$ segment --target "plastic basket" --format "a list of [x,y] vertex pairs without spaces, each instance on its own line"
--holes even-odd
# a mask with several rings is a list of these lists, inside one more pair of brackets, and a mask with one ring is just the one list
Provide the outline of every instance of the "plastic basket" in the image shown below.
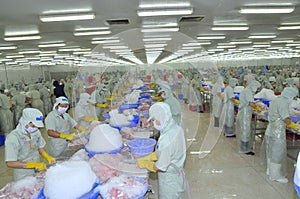
[[262,102],[269,107],[270,105],[270,100],[264,100],[263,98]]
[[105,119],[110,119],[110,115],[108,113],[104,113],[103,116]]
[[127,142],[128,147],[129,147],[132,154],[140,156],[144,156],[149,154],[153,152],[155,144],[156,144],[156,140],[155,140],[151,138],[136,138],[138,139],[134,139]]
[[234,99],[235,98],[237,100],[239,100],[239,95],[235,95]]
[[114,150],[108,151],[98,152],[92,151],[88,149],[85,147],[84,147],[86,152],[88,153],[90,157],[92,157],[97,154],[116,154],[121,152],[124,146],[122,143],[121,147],[118,148]]
[[221,92],[224,92],[225,91],[225,87],[223,87],[222,89],[221,87]]
[[133,127],[137,126],[137,125],[139,121],[139,116],[138,115],[134,115],[134,119],[132,120],[131,121],[130,127]]
[[122,104],[122,106],[121,104],[119,108],[120,112],[121,112],[125,111],[124,110],[137,108],[141,105],[139,104]]
[[178,95],[178,99],[182,100],[183,98],[183,94],[179,93]]
[[4,145],[5,141],[5,136],[4,135],[0,135],[0,146]]
[[290,118],[294,123],[298,123],[296,122],[300,121],[300,116],[290,116]]
[[[96,188],[101,185],[99,183],[95,183],[90,191],[87,193],[78,198],[79,199],[97,199],[99,195],[99,189]],[[35,198],[38,199],[47,199],[47,198],[44,194],[44,188],[42,188],[39,193],[37,197]]]
[[140,93],[140,98],[144,98],[149,99],[150,97],[150,95],[146,93]]
[[[145,179],[137,176],[131,176],[140,182],[144,184],[144,188],[143,191],[137,196],[129,199],[143,199],[145,195],[148,190],[148,186],[149,186]],[[103,190],[101,189],[99,189],[99,194],[100,194],[102,199],[111,199],[104,196],[107,195],[101,191]],[[100,186],[101,188],[101,185]]]
[[254,101],[262,101],[264,99],[260,98],[254,98]]

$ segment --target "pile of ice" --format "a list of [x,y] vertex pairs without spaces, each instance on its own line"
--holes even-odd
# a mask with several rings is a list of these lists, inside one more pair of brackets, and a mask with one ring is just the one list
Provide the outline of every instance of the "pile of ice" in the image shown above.
[[44,190],[44,195],[48,198],[55,199],[59,199],[63,198],[66,199],[71,199],[78,198],[87,193],[92,189],[94,184],[97,182],[97,178],[95,174],[92,170],[88,162],[82,161],[67,161],[49,168],[46,174]]
[[110,118],[109,123],[113,126],[126,126],[130,125],[131,122],[129,120],[131,119],[129,118],[123,114],[120,114],[117,109],[116,109],[109,111]]
[[95,127],[90,134],[90,137],[89,141],[86,146],[87,149],[94,152],[106,152],[118,149],[123,145],[122,141],[122,137],[118,130],[114,128],[107,124],[102,124]]

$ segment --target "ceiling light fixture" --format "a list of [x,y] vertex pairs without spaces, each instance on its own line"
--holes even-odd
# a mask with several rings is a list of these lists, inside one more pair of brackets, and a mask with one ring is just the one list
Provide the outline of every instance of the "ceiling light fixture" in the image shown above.
[[9,37],[5,37],[4,40],[7,41],[16,41],[31,40],[36,40],[41,39],[41,36],[39,35],[30,35],[26,36],[21,36]]
[[62,14],[44,15],[40,16],[40,20],[43,22],[52,22],[65,21],[82,20],[90,20],[95,19],[95,14],[93,13],[73,13],[71,14]]
[[175,7],[187,7],[191,6],[190,2],[176,2],[160,3],[145,3],[141,2],[141,5],[140,3],[139,8],[158,8]]
[[86,32],[74,32],[74,36],[85,36],[94,35],[98,35],[111,34],[111,31],[90,31]]
[[67,45],[64,43],[55,43],[49,44],[51,43],[47,44],[39,44],[38,47],[41,48],[47,48],[50,47],[48,48],[53,47],[62,47]]
[[0,46],[0,50],[13,50],[18,48],[15,46]]
[[295,9],[295,7],[293,6],[248,6],[240,8],[239,12],[243,14],[262,14],[279,13],[277,14],[289,13],[293,12]]
[[227,37],[223,36],[219,35],[220,36],[197,36],[197,39],[200,40],[213,40],[224,39]]
[[278,36],[274,35],[251,35],[247,38],[252,39],[264,39],[271,38],[275,38]]
[[233,41],[229,43],[231,44],[235,44],[235,45],[239,44],[243,45],[241,44],[252,44],[252,41]]
[[107,44],[114,43],[118,43],[121,41],[119,40],[102,40],[96,41],[98,40],[94,40],[90,42],[93,44]]
[[26,50],[28,51],[17,52],[20,54],[33,54],[40,53],[40,51],[34,50]]
[[159,28],[147,29],[143,29],[140,31],[144,33],[153,32],[175,32],[179,31],[179,28],[177,27],[173,28]]
[[293,40],[275,40],[271,41],[271,43],[292,43],[295,41]]
[[278,30],[299,30],[300,29],[300,25],[294,25],[292,26],[282,26],[278,27]]
[[193,13],[193,8],[184,8],[182,9],[166,9],[148,10],[139,10],[137,11],[137,15],[141,17],[157,16],[161,16],[178,15],[189,15]]
[[149,24],[144,24],[143,23],[142,28],[152,28],[167,27],[177,27],[178,25],[178,23],[176,22],[172,22],[168,23],[163,23]]
[[109,30],[109,27],[84,27],[86,28],[82,27],[77,27],[76,26],[75,31],[88,31],[103,30]]
[[247,26],[215,26],[210,29],[216,31],[228,30],[232,30],[236,31],[241,30],[241,31],[243,30],[247,30],[250,28]]

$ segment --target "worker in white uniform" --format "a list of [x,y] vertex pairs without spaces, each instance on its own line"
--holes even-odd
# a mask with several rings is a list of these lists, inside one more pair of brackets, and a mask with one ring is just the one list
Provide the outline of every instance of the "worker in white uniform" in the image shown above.
[[50,155],[57,157],[67,148],[68,142],[66,141],[71,141],[79,137],[73,133],[69,133],[72,128],[78,129],[78,130],[87,134],[88,132],[86,129],[76,123],[66,111],[68,110],[69,104],[68,100],[67,98],[62,96],[63,97],[56,98],[56,102],[53,107],[53,109],[47,116],[45,120],[46,129],[48,134],[49,140],[48,150]]
[[52,107],[51,102],[50,93],[46,87],[44,85],[40,84],[39,83],[38,87],[40,95],[40,97],[43,102],[44,110],[44,114],[46,115],[50,112]]
[[271,102],[269,110],[269,114],[268,119],[269,123],[265,133],[262,150],[265,150],[266,154],[267,166],[267,175],[269,175],[270,180],[274,180],[281,183],[286,183],[289,181],[286,177],[287,172],[286,169],[286,160],[287,154],[286,147],[286,127],[296,130],[300,130],[300,126],[292,122],[289,117],[289,105],[295,96],[296,97],[298,94],[298,90],[292,87],[288,87],[283,90],[280,96],[276,98]]
[[254,102],[254,95],[258,89],[261,85],[258,81],[254,80],[240,93],[239,99],[240,99],[239,109],[237,117],[236,127],[237,135],[239,136],[238,141],[239,149],[239,153],[242,153],[248,155],[252,155],[256,154],[252,151],[253,149],[253,141],[254,137],[252,132],[251,125],[253,109],[254,107],[257,111],[261,111],[261,110]]
[[222,87],[224,86],[223,81],[223,79],[220,75],[217,79],[216,83],[213,85],[212,92],[213,97],[212,104],[212,113],[214,117],[214,127],[219,127],[219,121],[222,109],[223,104],[222,101],[224,97],[224,95],[222,93]]
[[183,167],[186,157],[186,146],[185,141],[184,132],[181,126],[177,125],[175,121],[173,120],[170,108],[168,104],[162,102],[158,102],[150,107],[149,112],[149,120],[153,121],[154,128],[160,131],[160,136],[157,143],[155,152],[154,152],[149,155],[138,159],[138,163],[139,167],[148,169],[153,172],[158,172],[158,184],[159,186],[158,191],[159,199],[182,199],[187,186],[186,187],[187,183],[183,169]]
[[235,99],[234,92],[234,87],[238,84],[238,80],[235,78],[231,78],[230,77],[228,86],[225,88],[224,93],[224,106],[225,118],[224,131],[224,135],[227,137],[236,137],[236,135],[234,133],[234,117],[235,119],[234,112],[234,105],[235,103],[238,104],[237,100]]
[[25,101],[26,99],[25,94],[20,93],[20,92],[15,89],[13,89],[12,91],[11,89],[12,101],[12,108],[14,111],[13,110],[14,123],[14,127],[19,123],[19,119],[21,118],[23,110],[24,110],[26,104]]
[[0,134],[7,136],[7,134],[11,132],[13,129],[13,115],[10,109],[11,108],[9,100],[9,99],[4,93],[3,95],[4,91],[5,90],[1,90],[0,97],[0,130],[1,130]]
[[103,117],[102,114],[106,112],[107,112],[108,103],[107,103],[105,95],[105,91],[107,90],[106,86],[103,84],[99,84],[101,85],[98,85],[94,92],[91,95],[92,100],[96,102],[95,105],[96,114],[97,118],[101,119],[102,121]]
[[178,125],[180,125],[181,121],[181,107],[180,103],[174,96],[172,92],[170,87],[167,85],[163,84],[159,84],[159,89],[158,93],[161,93],[161,97],[164,99],[164,103],[167,103],[170,107],[172,115],[173,118]]
[[40,155],[47,160],[48,164],[52,164],[56,162],[55,158],[47,154],[44,148],[46,143],[38,129],[44,127],[43,120],[43,115],[39,110],[31,108],[25,108],[23,112],[22,116],[17,127],[10,133],[8,135],[5,142],[5,162],[8,167],[14,168],[14,180],[18,180],[23,178],[26,176],[33,176],[35,173],[35,171],[39,171],[46,170],[47,168],[45,163],[40,161]]
[[299,199],[300,197],[300,151],[298,154],[297,160],[296,167],[294,175],[294,187],[297,193]]
[[87,129],[92,121],[98,120],[98,118],[96,116],[94,104],[96,103],[91,100],[91,96],[87,93],[81,93],[80,95],[80,99],[75,108],[75,119],[78,124],[83,127]]

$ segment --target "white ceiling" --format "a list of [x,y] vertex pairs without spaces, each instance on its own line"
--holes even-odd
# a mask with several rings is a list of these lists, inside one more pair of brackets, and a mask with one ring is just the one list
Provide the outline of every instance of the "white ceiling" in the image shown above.
[[[211,45],[207,45],[203,46],[206,51],[214,49],[221,43],[228,43],[237,40],[251,40],[253,44],[245,45],[236,45],[235,50],[237,50],[251,47],[258,42],[269,42],[272,47],[286,48],[286,43],[275,44],[270,42],[274,40],[294,40],[294,43],[300,42],[300,30],[277,30],[281,23],[298,23],[300,26],[300,0],[202,0],[190,0],[193,11],[192,16],[197,15],[205,17],[201,22],[180,22],[182,16],[140,17],[136,14],[140,3],[150,2],[161,3],[161,2],[170,3],[171,0],[162,0],[158,1],[152,0],[51,0],[1,0],[0,5],[0,46],[11,45],[17,46],[17,49],[11,50],[0,50],[0,64],[14,65],[16,63],[9,63],[30,57],[37,57],[39,53],[26,55],[22,58],[18,57],[11,60],[2,60],[16,53],[31,50],[54,51],[72,56],[72,52],[58,52],[59,47],[53,48],[38,48],[38,44],[49,42],[62,41],[67,44],[64,48],[77,46],[85,49],[88,48],[93,49],[97,46],[91,43],[92,39],[98,37],[111,37],[126,31],[136,29],[141,27],[143,21],[154,21],[158,23],[164,20],[178,21],[179,23],[179,32],[194,40],[197,40],[197,35],[210,35],[214,34],[227,36],[222,40],[211,40]],[[75,9],[88,10],[96,14],[95,20],[78,21],[56,22],[41,22],[39,18],[40,15],[51,12],[58,12]],[[240,7],[249,5],[260,4],[266,5],[271,3],[275,4],[284,3],[289,3],[295,6],[295,10],[291,13],[287,14],[243,14],[239,13]],[[5,32],[11,29],[16,30],[25,30],[32,26],[37,28],[42,38],[38,40],[8,42],[4,40]],[[109,27],[112,33],[108,35],[88,36],[73,36],[75,27]],[[250,30],[242,31],[212,31],[211,27],[216,24],[227,24],[230,23],[243,23],[248,24]],[[267,47],[255,48],[257,50],[271,50],[273,55],[283,52],[288,52],[294,56],[299,55],[300,46],[295,46],[282,50],[267,49]],[[110,25],[106,24],[105,20],[110,19],[119,19],[122,18],[129,18],[130,25]],[[257,34],[270,33],[277,35],[275,39],[248,39],[249,35]],[[141,52],[136,52],[135,56],[143,62],[147,63],[145,51],[138,49],[133,49]],[[229,53],[227,49],[221,52],[216,52],[220,58],[223,54],[239,56],[243,54],[241,52]],[[163,51],[156,60],[157,63],[171,54]],[[179,49],[182,44],[173,38],[167,45],[180,45]],[[124,41],[129,47],[131,43],[140,42],[131,37],[131,41]],[[55,55],[50,55],[47,63],[55,62]],[[189,55],[197,56],[198,51],[193,51]],[[59,61],[65,61],[65,58],[59,58]],[[116,56],[112,56],[117,59],[121,57]],[[182,0],[172,0],[182,2]],[[97,51],[102,51],[99,47]],[[144,52],[144,56],[140,55]],[[78,59],[75,63],[79,63]]]

